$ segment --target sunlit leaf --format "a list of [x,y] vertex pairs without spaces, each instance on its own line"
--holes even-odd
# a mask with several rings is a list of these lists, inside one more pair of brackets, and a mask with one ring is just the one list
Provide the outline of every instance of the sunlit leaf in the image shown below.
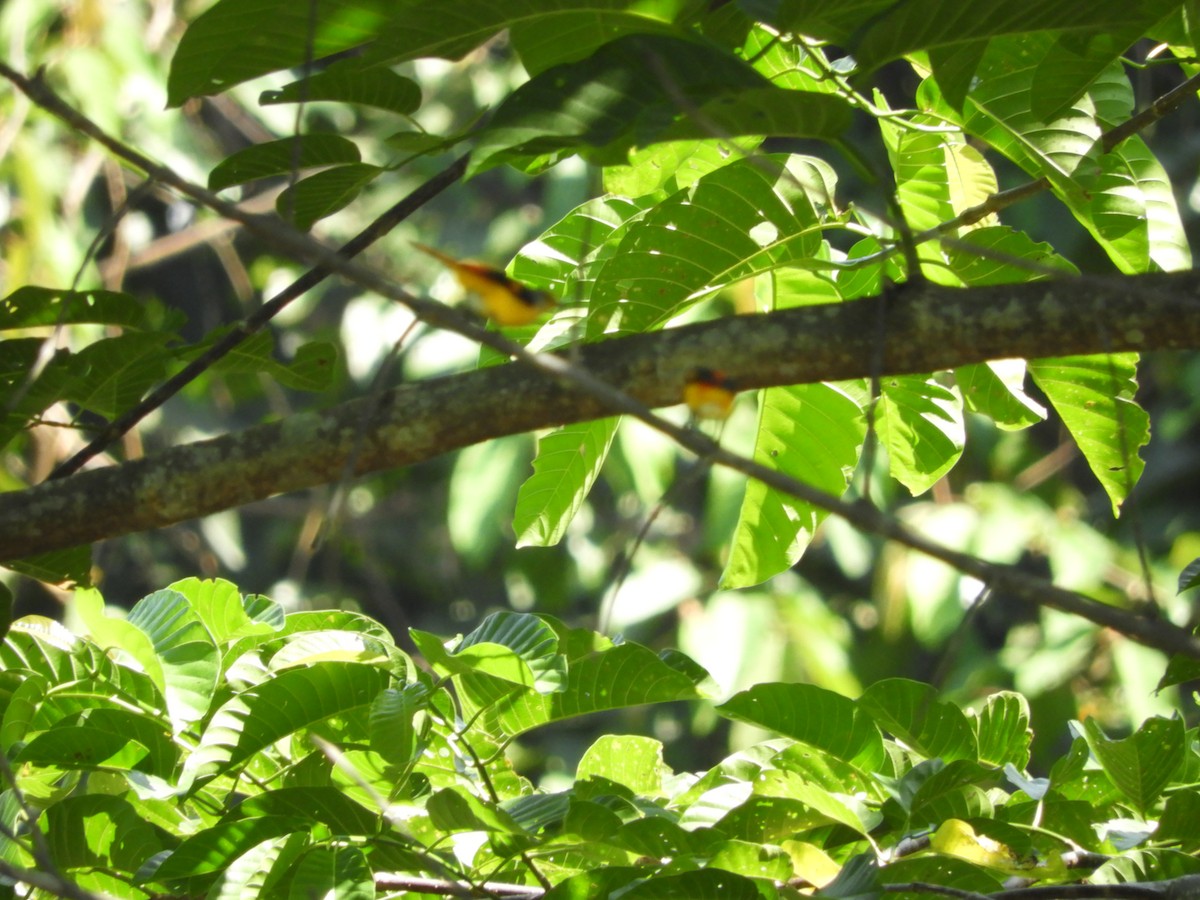
[[707,688],[694,671],[695,663],[683,669],[640,645],[625,643],[572,660],[568,668],[566,685],[559,692],[544,694],[528,689],[512,692],[510,683],[474,673],[462,676],[459,682],[466,714],[479,712],[478,729],[491,737],[514,736],[547,723],[595,712],[648,703],[702,698]]
[[906,679],[890,678],[875,683],[868,688],[859,702],[863,709],[870,714],[878,725],[926,757],[940,757],[947,761],[959,759],[974,760],[978,758],[978,748],[974,730],[961,710],[951,703],[938,699],[934,687]]
[[517,538],[517,546],[551,546],[558,543],[589,492],[606,458],[620,419],[610,418],[591,422],[564,426],[540,438],[538,442],[538,454],[533,463],[534,473],[522,485],[518,495],[513,525]]
[[[857,463],[865,433],[865,421],[857,401],[837,386],[821,384],[767,389],[761,393],[758,429],[754,454],[754,460],[838,497],[844,492]],[[755,585],[789,568],[799,559],[827,512],[752,479],[747,485],[727,564],[721,580],[722,587],[734,588]]]
[[576,773],[576,779],[580,782],[592,777],[600,777],[625,786],[636,793],[653,796],[661,792],[663,776],[667,772],[662,758],[663,748],[661,742],[650,738],[634,736],[603,735],[591,745],[580,760]]
[[324,662],[305,668],[288,670],[231,698],[216,711],[203,733],[199,747],[186,761],[184,782],[205,781],[245,760],[280,738],[331,715],[369,704],[391,679],[388,673],[372,666],[343,662]]
[[535,75],[553,66],[585,58],[603,44],[627,33],[674,34],[685,33],[674,24],[684,14],[695,7],[691,0],[655,0],[647,3],[628,0],[590,0],[590,2],[570,2],[561,4],[564,8],[551,11],[543,4],[529,3],[530,8],[537,5],[539,16],[518,16],[523,2],[507,3],[502,6],[483,3],[480,8],[493,16],[501,10],[513,17],[509,38],[529,75]]
[[84,323],[112,325],[135,329],[178,327],[181,320],[173,316],[166,324],[154,321],[155,308],[130,294],[108,291],[76,291],[24,285],[0,300],[0,332],[19,329]]
[[1012,692],[999,692],[988,697],[978,715],[970,720],[975,728],[980,760],[998,766],[1010,764],[1023,771],[1029,761],[1031,736],[1029,729],[1030,714],[1028,701],[1022,695]]
[[1141,813],[1145,813],[1162,792],[1184,760],[1185,728],[1180,718],[1150,718],[1130,737],[1120,740],[1110,740],[1092,718],[1084,722],[1086,738],[1090,749],[1113,782]]
[[829,753],[838,759],[869,769],[877,768],[882,762],[884,754],[881,735],[868,715],[854,701],[813,685],[761,683],[736,695],[717,708],[722,715],[766,728],[811,745]]
[[433,635],[413,629],[410,633],[428,662],[443,674],[463,674],[474,672],[542,692],[562,690],[567,660],[558,653],[558,636],[551,625],[534,615],[498,611],[491,616],[449,650]]
[[1030,374],[1052,404],[1110,499],[1115,516],[1119,514],[1122,503],[1139,480],[1145,464],[1138,453],[1149,441],[1149,416],[1135,400],[1137,354],[1111,354],[1106,356],[1069,357],[1039,360],[1030,364]]
[[332,787],[308,786],[273,789],[245,799],[232,808],[227,818],[231,820],[273,816],[309,817],[313,822],[321,822],[330,828],[333,833],[345,836],[373,834],[379,830],[381,823],[378,812],[369,810],[350,799],[339,789]]
[[[1128,139],[1106,154],[1099,143],[1104,129],[1129,117],[1133,102],[1132,90],[1119,62],[1107,66],[1079,99],[1051,121],[1042,121],[1032,110],[1031,90],[1040,65],[1055,49],[1053,36],[1043,33],[994,40],[980,68],[978,85],[971,92],[961,114],[963,125],[1036,177],[1047,177],[1064,203],[1109,253],[1111,259],[1124,272],[1185,269],[1191,258],[1167,175],[1139,136]],[[937,101],[931,85],[923,89],[926,97]],[[941,111],[956,116],[949,108]]]
[[960,397],[935,381],[918,376],[900,375],[881,378],[881,395],[877,410],[880,438],[887,450],[891,474],[916,496],[926,491],[953,467],[961,455],[965,444],[965,428]]
[[127,618],[128,624],[139,629],[149,637],[162,668],[168,710],[178,729],[203,717],[212,703],[220,671],[220,655],[212,636],[186,597],[176,591],[164,590],[149,595],[134,605]]
[[299,860],[292,876],[289,899],[301,900],[312,897],[335,897],[347,900],[373,900],[377,896],[374,877],[367,857],[359,847],[349,846],[337,847],[319,846],[309,849]]
[[117,877],[118,873],[134,873],[144,860],[171,846],[172,842],[145,820],[144,811],[126,798],[99,794],[72,796],[52,805],[44,813],[47,848],[57,868],[76,885],[86,891],[101,891],[114,896],[142,896],[128,893],[131,887],[127,879]]
[[260,816],[219,823],[187,837],[148,874],[156,880],[169,882],[178,879],[218,873],[244,852],[264,841],[296,832],[308,831],[310,824],[309,818],[294,816]]
[[677,192],[628,225],[612,255],[598,272],[589,307],[588,333],[595,336],[612,330],[642,331],[658,327],[696,301],[733,283],[781,266],[823,267],[816,261],[822,252],[821,222],[804,183],[792,173],[795,168],[806,169],[803,158],[784,160],[772,157],[753,161],[740,160],[705,175],[687,189]]

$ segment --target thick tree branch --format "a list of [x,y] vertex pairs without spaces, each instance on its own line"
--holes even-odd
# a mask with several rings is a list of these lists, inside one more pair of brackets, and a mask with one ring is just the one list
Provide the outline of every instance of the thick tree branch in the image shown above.
[[[271,496],[336,480],[360,433],[365,431],[356,471],[362,473],[408,465],[494,437],[601,417],[614,412],[678,403],[685,374],[699,364],[727,369],[747,388],[868,376],[879,315],[888,321],[881,369],[887,374],[925,372],[993,359],[1120,351],[1200,348],[1200,272],[1105,278],[1071,279],[961,290],[925,285],[894,296],[720,320],[586,346],[563,379],[548,378],[546,373],[569,368],[562,358],[539,355],[536,368],[515,365],[440,378],[395,388],[383,398],[373,422],[363,422],[372,400],[356,400],[324,412],[304,414],[0,497],[0,555],[9,559],[167,525]],[[801,485],[802,496],[871,531],[901,541],[980,578],[1120,630],[1156,647],[1200,655],[1200,646],[1182,632],[1165,639],[1157,624],[1143,620],[1132,633],[1129,614],[1064,591],[1049,595],[1045,583],[929,543],[869,507],[848,505]],[[702,434],[654,422],[684,446],[792,493],[799,489],[794,481],[713,446]]]

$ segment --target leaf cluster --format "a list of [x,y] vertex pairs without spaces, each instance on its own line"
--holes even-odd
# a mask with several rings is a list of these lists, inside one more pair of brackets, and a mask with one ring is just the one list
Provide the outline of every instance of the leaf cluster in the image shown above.
[[289,613],[263,595],[241,595],[229,582],[188,579],[145,597],[122,619],[111,614],[95,591],[77,597],[84,634],[34,616],[14,622],[0,649],[0,744],[8,764],[0,805],[0,859],[9,880],[35,868],[67,885],[123,897],[178,895],[220,897],[374,896],[420,889],[450,895],[469,883],[503,895],[600,898],[616,891],[642,896],[794,897],[816,885],[828,896],[880,897],[889,884],[923,882],[986,894],[1012,874],[1049,885],[1078,878],[1081,864],[1093,882],[1156,880],[1197,872],[1197,736],[1176,717],[1151,719],[1125,740],[1111,740],[1092,720],[1073,727],[1073,738],[1044,778],[1026,772],[1032,736],[1025,699],[1000,691],[976,709],[960,709],[924,685],[897,678],[874,683],[857,701],[808,684],[762,683],[717,705],[719,715],[763,728],[771,736],[699,773],[672,772],[659,741],[639,736],[604,734],[584,752],[571,781],[552,790],[532,784],[512,762],[514,739],[576,717],[633,705],[699,702],[712,691],[705,671],[684,655],[620,643],[544,616],[500,612],[452,641],[413,631],[429,667],[418,668],[376,621],[352,612]]

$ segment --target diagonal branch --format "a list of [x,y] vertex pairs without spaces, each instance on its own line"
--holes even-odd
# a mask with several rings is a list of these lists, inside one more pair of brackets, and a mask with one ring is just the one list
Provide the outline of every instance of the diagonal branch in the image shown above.
[[[176,374],[161,384],[127,412],[107,425],[84,447],[54,470],[49,477],[55,479],[73,474],[94,457],[242,343],[261,330],[290,303],[317,285],[330,274],[330,270],[318,264],[269,300]],[[465,171],[470,154],[461,157],[384,212],[338,251],[345,258],[355,257],[389,232],[398,224],[459,179]]]

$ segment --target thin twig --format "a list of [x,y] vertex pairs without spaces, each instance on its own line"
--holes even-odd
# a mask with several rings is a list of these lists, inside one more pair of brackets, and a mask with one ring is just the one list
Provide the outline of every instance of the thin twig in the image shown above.
[[[328,267],[317,265],[268,301],[175,375],[163,383],[135,406],[105,427],[87,445],[53,471],[49,478],[56,479],[72,474],[208,369],[216,362],[263,328],[286,306],[324,280],[332,272]],[[465,169],[469,157],[464,155],[390,208],[336,252],[347,258],[353,258],[390,231],[399,223],[459,179]]]

